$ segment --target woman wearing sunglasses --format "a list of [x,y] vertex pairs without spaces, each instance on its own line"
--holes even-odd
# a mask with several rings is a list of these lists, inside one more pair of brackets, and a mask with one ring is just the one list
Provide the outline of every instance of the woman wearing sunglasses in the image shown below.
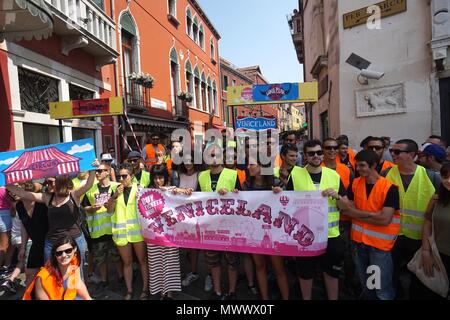
[[51,254],[49,259],[26,290],[23,299],[26,300],[92,300],[89,294],[85,284],[81,278],[80,267],[81,256],[75,241],[71,236],[66,236],[55,241],[51,250]]
[[128,290],[123,300],[131,300],[133,293],[132,285],[133,277],[133,271],[132,267],[133,257],[133,249],[137,257],[140,266],[143,284],[142,292],[139,298],[145,301],[148,297],[148,277],[146,247],[142,234],[137,212],[137,200],[138,184],[133,182],[134,177],[133,172],[133,167],[128,163],[124,163],[119,168],[119,173],[118,177],[120,184],[115,192],[106,205],[107,211],[112,214],[111,218],[112,228],[112,238],[117,247],[123,262],[125,284]]

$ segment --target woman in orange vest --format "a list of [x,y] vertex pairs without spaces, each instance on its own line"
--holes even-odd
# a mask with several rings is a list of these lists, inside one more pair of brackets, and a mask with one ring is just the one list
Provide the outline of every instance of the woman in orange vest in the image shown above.
[[57,240],[52,247],[50,258],[42,269],[38,273],[33,281],[26,290],[23,299],[28,300],[92,300],[84,283],[81,277],[80,270],[80,263],[81,259],[77,244],[71,236],[66,236]]
[[[355,265],[360,279],[363,290],[362,297],[368,300],[392,300],[396,297],[393,283],[394,267],[391,252],[400,230],[400,216],[399,211],[400,197],[398,188],[385,178],[380,176],[376,169],[379,159],[378,155],[373,150],[363,150],[356,155],[357,167],[360,177],[355,179],[349,188],[347,193],[348,197],[342,198],[338,201],[339,208],[352,219],[351,239]],[[369,287],[366,283],[372,283],[367,279],[372,275],[366,271],[371,266],[375,266],[380,286]]]

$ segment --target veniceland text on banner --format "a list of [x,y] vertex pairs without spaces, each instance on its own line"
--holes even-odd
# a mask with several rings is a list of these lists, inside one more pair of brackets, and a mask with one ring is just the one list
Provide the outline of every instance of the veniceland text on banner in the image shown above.
[[168,246],[276,255],[293,256],[315,256],[324,253],[326,249],[328,236],[328,210],[327,199],[323,197],[319,191],[304,192],[290,191],[278,194],[268,191],[229,193],[223,196],[213,192],[195,192],[190,196],[178,195],[154,189],[141,189],[138,196],[138,208],[143,235],[147,243]]

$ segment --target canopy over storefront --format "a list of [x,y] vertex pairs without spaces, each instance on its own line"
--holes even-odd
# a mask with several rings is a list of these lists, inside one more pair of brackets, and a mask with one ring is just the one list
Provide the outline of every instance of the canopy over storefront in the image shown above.
[[2,0],[0,3],[0,42],[6,40],[11,41],[30,40],[34,38],[38,40],[45,39],[51,36],[53,28],[53,21],[51,12],[44,0]]

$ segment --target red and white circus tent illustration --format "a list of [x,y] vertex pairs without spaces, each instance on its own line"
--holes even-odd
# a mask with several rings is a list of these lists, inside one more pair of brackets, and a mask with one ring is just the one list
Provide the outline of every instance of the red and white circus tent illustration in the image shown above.
[[26,151],[10,166],[3,171],[5,175],[6,184],[8,184],[30,180],[78,172],[80,167],[79,162],[82,158],[75,157],[60,150],[55,147],[48,148],[31,151]]

